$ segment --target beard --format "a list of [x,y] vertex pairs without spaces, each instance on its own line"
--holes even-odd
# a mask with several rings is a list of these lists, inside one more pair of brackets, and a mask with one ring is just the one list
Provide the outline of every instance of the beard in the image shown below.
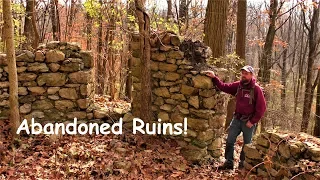
[[249,83],[250,80],[243,77],[241,79],[242,84],[243,82],[244,84]]

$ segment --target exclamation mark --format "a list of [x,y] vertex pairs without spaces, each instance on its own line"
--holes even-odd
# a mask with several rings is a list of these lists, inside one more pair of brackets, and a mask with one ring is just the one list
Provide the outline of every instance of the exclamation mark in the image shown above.
[[184,134],[187,134],[187,118],[185,116],[184,121]]

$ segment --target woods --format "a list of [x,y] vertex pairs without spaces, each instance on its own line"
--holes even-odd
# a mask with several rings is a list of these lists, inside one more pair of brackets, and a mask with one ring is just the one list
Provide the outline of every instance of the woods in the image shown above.
[[[128,0],[124,1],[110,0],[27,0],[1,0],[0,61],[0,179],[18,178],[20,174],[27,178],[115,178],[134,179],[138,177],[147,179],[188,178],[244,178],[253,177],[286,178],[301,177],[320,178],[313,168],[307,172],[305,168],[295,169],[303,161],[307,167],[319,167],[320,105],[320,0]],[[97,123],[114,125],[123,121],[123,132],[106,138],[100,134],[62,135],[59,129],[56,134],[39,133],[37,137],[24,133],[16,133],[22,122],[25,128],[33,120],[43,126],[49,123],[70,123],[75,117],[79,124]],[[148,136],[140,131],[131,136],[134,118],[139,118],[147,127],[146,132],[154,132],[163,124],[170,124],[163,131],[185,122],[182,133],[160,133]],[[240,165],[232,164],[229,168],[236,171],[228,172],[220,167],[226,144],[229,150],[235,148],[235,162],[241,161]],[[35,165],[36,161],[44,163],[34,168],[45,170],[44,164],[49,164],[50,172],[40,173],[18,170],[21,166]],[[239,131],[234,131],[235,143],[230,138],[230,125],[245,116],[248,118]],[[262,98],[266,101],[266,111],[262,114],[256,102]],[[81,154],[78,146],[88,147],[88,156]],[[78,160],[82,163],[73,173],[70,167]],[[254,105],[241,102],[253,97]],[[250,121],[259,113],[264,115],[258,120]],[[248,128],[249,121],[254,129],[244,131],[243,127]],[[249,91],[252,82],[252,88],[259,86],[259,91]],[[47,158],[38,159],[37,153],[43,154]],[[103,161],[105,155],[113,158],[109,161]],[[271,153],[270,146],[278,146]],[[235,109],[242,110],[249,113],[240,113]],[[283,159],[273,160],[277,155]],[[241,87],[240,96],[236,87]],[[101,132],[108,127],[102,126]],[[85,165],[84,160],[92,163]],[[99,141],[103,147],[99,150]],[[150,162],[144,162],[143,156]],[[86,174],[80,174],[85,169]]]

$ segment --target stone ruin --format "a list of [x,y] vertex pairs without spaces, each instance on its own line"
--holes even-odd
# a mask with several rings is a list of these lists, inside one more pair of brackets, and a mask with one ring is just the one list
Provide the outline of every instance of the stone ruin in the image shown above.
[[244,149],[246,156],[244,164],[245,168],[258,175],[270,179],[302,179],[313,180],[320,179],[320,139],[304,133],[291,133],[270,131],[265,133],[260,134],[254,142],[255,143],[246,145]]
[[[34,117],[37,122],[73,120],[74,116],[81,120],[89,119],[93,119],[93,113],[90,107],[92,106],[94,93],[93,80],[93,59],[91,53],[86,51],[81,51],[79,45],[74,43],[56,42],[54,41],[41,46],[34,52],[25,50],[17,53],[16,59],[17,63],[19,101],[20,105],[21,120],[25,119],[30,120]],[[9,113],[9,88],[8,71],[6,54],[0,54],[0,94],[1,98],[0,107],[0,119],[8,119]]]
[[[164,122],[179,123],[183,122],[184,117],[187,117],[188,125],[187,135],[182,135],[175,138],[182,148],[182,154],[189,160],[194,161],[198,161],[211,156],[217,158],[221,156],[225,122],[226,117],[225,112],[227,99],[227,95],[217,90],[213,84],[212,80],[200,71],[214,68],[206,64],[207,59],[210,58],[211,52],[209,48],[198,42],[185,41],[181,43],[180,39],[174,33],[166,32],[151,38],[151,45],[152,95],[152,105],[153,117],[155,121],[159,118]],[[140,52],[139,35],[135,35],[130,45],[132,53],[133,69],[132,68],[133,88],[132,117],[140,117],[141,78],[140,69]],[[222,69],[215,69],[219,76],[224,82],[228,77],[226,71]]]

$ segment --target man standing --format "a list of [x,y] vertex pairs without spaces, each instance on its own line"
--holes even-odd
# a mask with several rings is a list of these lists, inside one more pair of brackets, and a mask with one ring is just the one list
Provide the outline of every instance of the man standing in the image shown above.
[[232,95],[236,97],[236,109],[232,121],[231,121],[226,142],[225,157],[226,161],[222,166],[218,166],[220,170],[233,169],[234,163],[234,145],[238,136],[242,131],[243,135],[244,144],[240,156],[239,169],[243,167],[243,162],[245,159],[245,155],[243,149],[244,145],[251,143],[252,138],[254,130],[257,124],[264,114],[266,110],[266,103],[263,92],[260,86],[256,84],[256,80],[254,77],[254,69],[250,66],[246,65],[241,70],[241,80],[231,83],[224,83],[215,75],[213,71],[205,71],[206,75],[212,78],[213,82],[217,87],[219,89],[224,92]]

